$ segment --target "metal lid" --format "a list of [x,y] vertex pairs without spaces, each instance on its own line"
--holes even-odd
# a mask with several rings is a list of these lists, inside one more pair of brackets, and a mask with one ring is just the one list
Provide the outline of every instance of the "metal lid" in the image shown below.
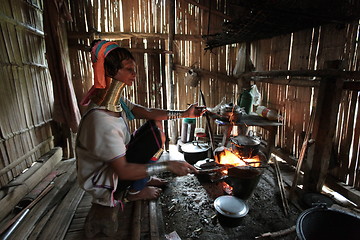
[[181,146],[182,151],[188,153],[194,153],[205,152],[209,150],[209,148],[208,144],[198,143],[193,142],[191,143],[187,143]]
[[248,213],[249,209],[248,205],[242,200],[236,197],[228,195],[224,196],[221,196],[215,199],[214,204],[215,209],[220,213],[225,216],[233,218],[237,218],[245,216]]

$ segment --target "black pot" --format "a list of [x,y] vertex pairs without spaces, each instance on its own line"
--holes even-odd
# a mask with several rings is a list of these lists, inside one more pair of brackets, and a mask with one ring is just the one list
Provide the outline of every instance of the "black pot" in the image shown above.
[[324,205],[316,207],[307,210],[302,213],[297,220],[296,231],[298,239],[303,240],[335,239],[341,239],[352,240],[359,239],[360,233],[360,217],[346,212],[334,209],[328,208]]
[[208,158],[210,148],[209,147],[207,144],[203,144],[195,142],[191,142],[193,143],[187,143],[183,145],[182,146],[181,148],[183,152],[184,156],[184,158],[188,163],[193,164],[194,164],[199,161]]
[[232,228],[240,225],[242,220],[247,214],[249,210],[249,208],[245,201],[242,200],[236,197],[228,195],[224,195],[226,196],[221,196],[215,199],[214,204],[215,210],[216,210],[219,223],[224,227]]
[[228,168],[228,177],[224,181],[232,187],[233,187],[233,195],[241,199],[246,200],[250,198],[255,190],[257,186],[263,172],[263,168],[258,168],[238,167]]
[[239,135],[235,137],[230,139],[230,143],[229,143],[232,150],[232,151],[237,153],[241,156],[245,158],[250,158],[258,154],[260,146],[260,140],[256,139],[255,138],[243,135]]

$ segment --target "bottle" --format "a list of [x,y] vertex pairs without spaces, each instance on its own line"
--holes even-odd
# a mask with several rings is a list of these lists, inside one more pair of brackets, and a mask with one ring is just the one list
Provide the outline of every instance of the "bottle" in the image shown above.
[[258,106],[256,112],[259,115],[273,121],[279,121],[283,120],[283,117],[280,115],[274,110],[269,109],[264,106]]
[[238,105],[243,108],[248,115],[251,111],[252,112],[253,99],[251,93],[250,94],[251,89],[244,89],[240,96],[238,101]]

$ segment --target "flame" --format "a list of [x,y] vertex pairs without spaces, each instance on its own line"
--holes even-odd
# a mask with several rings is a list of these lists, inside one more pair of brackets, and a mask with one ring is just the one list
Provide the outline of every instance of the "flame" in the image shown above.
[[254,158],[244,158],[238,155],[227,149],[224,149],[224,151],[220,152],[218,156],[219,156],[219,162],[220,164],[238,166],[248,166],[259,167],[261,164],[260,158],[257,156],[252,157]]

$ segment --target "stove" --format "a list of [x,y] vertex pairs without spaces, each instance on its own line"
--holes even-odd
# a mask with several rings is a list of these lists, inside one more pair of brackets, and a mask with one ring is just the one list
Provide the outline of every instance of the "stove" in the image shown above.
[[235,196],[241,199],[245,200],[251,197],[257,185],[264,170],[267,166],[265,154],[260,151],[254,156],[250,158],[243,158],[237,154],[231,149],[220,147],[214,151],[214,159],[206,159],[198,162],[193,166],[199,170],[198,179],[201,181],[216,183],[222,182],[224,193]]

